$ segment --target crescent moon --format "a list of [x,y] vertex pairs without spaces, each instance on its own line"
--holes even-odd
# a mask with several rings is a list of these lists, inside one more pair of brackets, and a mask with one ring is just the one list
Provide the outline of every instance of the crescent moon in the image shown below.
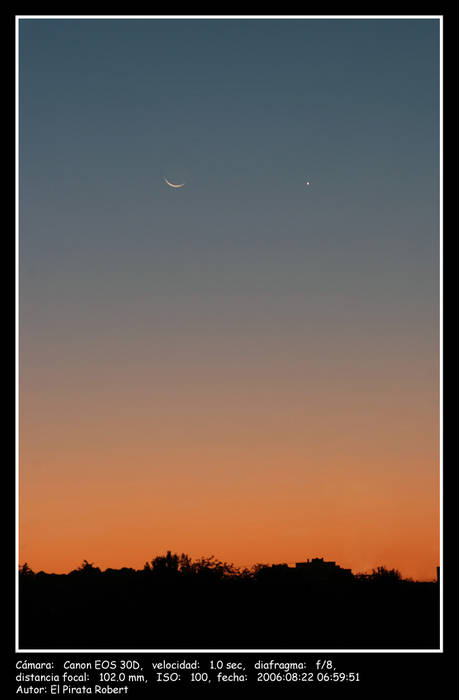
[[180,188],[184,186],[185,184],[186,183],[178,184],[174,184],[168,181],[169,180],[165,177],[164,179],[165,181],[170,187],[175,188]]

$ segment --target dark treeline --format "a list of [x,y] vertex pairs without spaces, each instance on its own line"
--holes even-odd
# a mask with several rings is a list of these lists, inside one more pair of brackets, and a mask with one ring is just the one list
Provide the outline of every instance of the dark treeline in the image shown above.
[[439,592],[437,583],[405,581],[398,571],[379,567],[368,575],[357,575],[318,558],[299,567],[257,565],[250,569],[241,569],[211,557],[193,561],[188,555],[168,553],[149,562],[140,570],[128,568],[102,570],[85,560],[80,567],[67,574],[34,573],[25,563],[19,571],[19,640],[21,649],[141,649],[247,649],[309,649],[406,649],[439,648]]

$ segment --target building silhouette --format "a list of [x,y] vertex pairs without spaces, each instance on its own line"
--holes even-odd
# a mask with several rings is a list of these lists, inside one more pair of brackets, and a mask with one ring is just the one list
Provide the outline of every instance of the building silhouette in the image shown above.
[[297,562],[295,565],[295,570],[303,577],[312,581],[327,581],[345,578],[351,578],[353,575],[351,569],[342,568],[333,561],[326,561],[322,558],[312,558],[310,561],[308,558],[306,562]]

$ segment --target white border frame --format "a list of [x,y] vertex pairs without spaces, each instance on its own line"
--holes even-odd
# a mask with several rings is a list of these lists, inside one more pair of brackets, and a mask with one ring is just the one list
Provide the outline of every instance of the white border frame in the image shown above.
[[[16,110],[15,131],[15,161],[16,165],[15,192],[15,209],[16,217],[15,238],[16,296],[15,319],[16,364],[15,395],[16,400],[15,423],[16,472],[15,526],[16,530],[15,617],[15,653],[108,653],[112,654],[211,653],[275,653],[279,654],[326,653],[439,653],[443,653],[443,440],[443,183],[443,15],[15,15],[15,106]],[[440,479],[440,649],[215,649],[23,649],[19,648],[19,23],[21,19],[70,20],[96,20],[169,19],[206,20],[244,19],[269,20],[360,19],[432,19],[439,20],[439,59],[440,66],[439,83],[439,234],[439,354],[439,371],[440,389],[439,393]]]

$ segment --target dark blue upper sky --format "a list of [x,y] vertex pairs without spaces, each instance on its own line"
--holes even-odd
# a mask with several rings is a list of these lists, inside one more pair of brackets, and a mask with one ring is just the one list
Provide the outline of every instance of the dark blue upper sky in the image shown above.
[[[26,329],[53,321],[76,326],[91,306],[91,314],[121,313],[150,307],[154,299],[224,298],[242,298],[241,305],[257,302],[261,313],[270,299],[287,297],[302,310],[314,303],[316,314],[337,314],[347,304],[370,318],[403,325],[409,319],[421,335],[432,330],[437,299],[439,116],[439,24],[437,20],[42,20],[20,21],[20,159],[22,320]],[[179,192],[167,188],[162,177],[187,183]]]
[[[133,315],[147,313],[159,298],[158,313],[169,316],[173,305],[188,317],[190,298],[199,299],[206,307],[216,297],[239,315],[253,303],[260,320],[268,308],[268,323],[281,324],[285,311],[271,312],[272,300],[289,299],[287,307],[333,319],[351,308],[356,327],[372,319],[372,324],[409,325],[418,337],[433,338],[437,300],[439,149],[439,22],[435,20],[42,20],[20,20],[20,84],[21,318],[25,333],[51,325],[88,328],[88,320],[130,324]],[[177,192],[164,185],[163,176],[187,185]],[[24,346],[37,351],[32,341]]]

